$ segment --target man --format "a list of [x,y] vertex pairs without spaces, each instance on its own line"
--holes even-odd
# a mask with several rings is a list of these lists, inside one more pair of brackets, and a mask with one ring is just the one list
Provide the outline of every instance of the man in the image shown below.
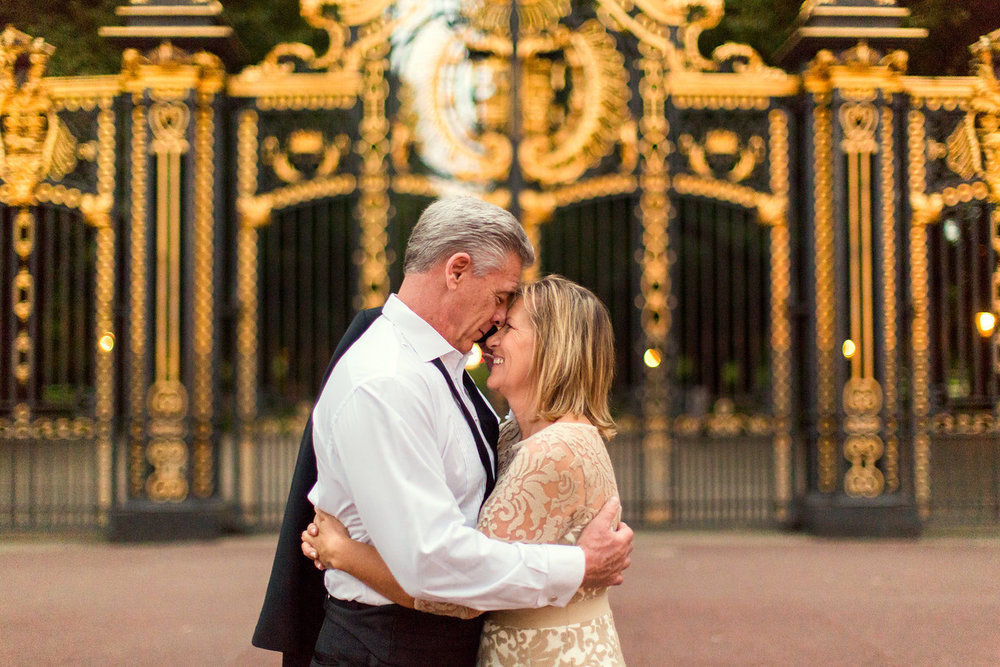
[[[565,605],[581,584],[603,586],[620,584],[631,550],[631,531],[624,525],[617,533],[609,529],[618,505],[609,506],[585,531],[578,546],[510,544],[488,539],[475,529],[478,513],[494,475],[496,417],[464,375],[464,363],[472,345],[492,328],[503,324],[523,268],[533,263],[535,257],[522,227],[507,211],[473,198],[448,198],[429,205],[412,231],[404,257],[404,280],[397,295],[390,296],[379,317],[336,365],[312,413],[318,480],[308,497],[318,508],[337,516],[356,539],[374,544],[403,588],[419,598],[463,603],[483,610]],[[470,665],[474,662],[482,622],[430,615],[397,606],[343,571],[326,571],[326,615],[316,646],[314,664]]]

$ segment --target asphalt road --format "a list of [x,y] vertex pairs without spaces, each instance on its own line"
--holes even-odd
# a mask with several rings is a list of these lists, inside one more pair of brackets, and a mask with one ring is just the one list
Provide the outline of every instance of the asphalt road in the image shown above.
[[[1000,537],[942,537],[908,541],[837,541],[785,534],[647,532],[637,535],[635,558],[624,585],[612,591],[611,601],[628,664],[632,665],[1000,665]],[[56,542],[37,539],[9,539],[0,544],[0,665],[280,665],[278,655],[253,648],[249,642],[266,584],[275,535],[156,545],[117,545],[88,541]]]

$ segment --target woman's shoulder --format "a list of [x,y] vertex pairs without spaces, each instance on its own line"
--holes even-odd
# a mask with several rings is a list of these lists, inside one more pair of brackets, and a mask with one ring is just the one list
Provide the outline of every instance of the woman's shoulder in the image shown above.
[[521,442],[520,447],[527,452],[545,452],[550,453],[561,452],[574,457],[597,446],[603,447],[603,442],[596,428],[589,423],[571,422],[557,422],[550,425]]

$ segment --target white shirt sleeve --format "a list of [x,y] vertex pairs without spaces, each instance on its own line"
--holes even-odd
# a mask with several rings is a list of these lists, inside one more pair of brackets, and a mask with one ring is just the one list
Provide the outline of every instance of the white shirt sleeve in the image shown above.
[[403,387],[397,382],[374,381],[356,388],[333,417],[337,464],[369,537],[402,587],[412,596],[428,600],[451,602],[483,610],[565,605],[581,584],[585,565],[582,550],[573,546],[514,544],[489,539],[468,524],[447,484],[440,443],[448,441],[425,404],[421,407],[421,390]]

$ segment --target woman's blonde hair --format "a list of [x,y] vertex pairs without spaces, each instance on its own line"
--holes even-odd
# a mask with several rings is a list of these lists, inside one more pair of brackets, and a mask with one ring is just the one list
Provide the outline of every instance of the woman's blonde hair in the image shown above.
[[535,282],[524,285],[517,297],[523,304],[534,332],[534,348],[531,377],[536,388],[536,405],[538,417],[548,421],[554,421],[568,414],[580,415],[590,420],[598,429],[603,438],[609,439],[617,432],[608,407],[608,399],[612,384],[615,359],[613,331],[607,309],[591,291],[558,275],[549,275]]

